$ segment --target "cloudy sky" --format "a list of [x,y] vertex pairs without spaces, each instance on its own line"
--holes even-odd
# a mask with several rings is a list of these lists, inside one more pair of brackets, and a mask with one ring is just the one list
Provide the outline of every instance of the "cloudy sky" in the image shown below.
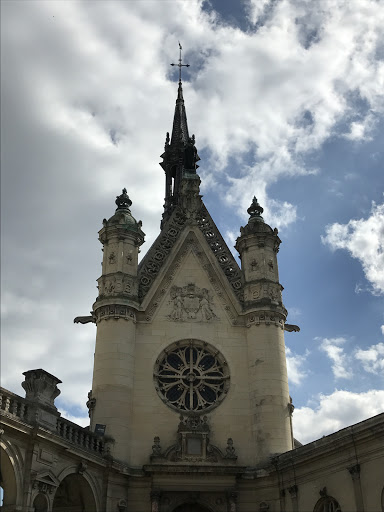
[[304,443],[383,411],[384,343],[384,136],[384,4],[382,0],[279,0],[63,1],[1,1],[1,72],[2,343],[2,386],[22,395],[22,371],[42,367],[63,381],[57,404],[66,416],[86,424],[85,400],[91,386],[95,325],[73,325],[74,316],[88,314],[96,295],[96,278],[100,276],[101,246],[96,237],[103,218],[113,214],[115,196],[127,186],[135,218],[143,220],[147,251],[158,232],[164,193],[164,175],[159,163],[167,130],[171,130],[178,74],[169,64],[178,60],[178,39],[183,43],[185,61],[191,65],[184,74],[184,89],[190,132],[196,134],[204,201],[231,248],[247,218],[246,209],[255,193],[265,210],[264,219],[279,230],[283,242],[279,255],[280,276],[290,323],[299,324],[301,332],[286,335],[291,396],[296,407],[294,418],[295,436]]

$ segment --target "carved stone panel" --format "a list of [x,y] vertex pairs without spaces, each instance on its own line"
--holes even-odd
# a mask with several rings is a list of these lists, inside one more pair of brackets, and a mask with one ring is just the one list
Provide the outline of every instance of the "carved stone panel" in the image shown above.
[[171,320],[181,322],[189,321],[206,322],[211,322],[219,318],[214,311],[213,298],[207,288],[198,288],[195,284],[191,283],[183,287],[172,286],[170,290],[170,298],[169,302],[170,306],[170,313],[166,316]]

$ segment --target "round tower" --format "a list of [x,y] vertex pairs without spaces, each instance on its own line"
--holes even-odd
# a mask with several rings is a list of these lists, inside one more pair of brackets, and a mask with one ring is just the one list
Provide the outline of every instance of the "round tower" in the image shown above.
[[141,221],[137,222],[131,214],[130,207],[132,203],[128,197],[126,189],[123,189],[122,194],[116,198],[117,210],[109,220],[103,219],[103,227],[99,232],[99,239],[103,246],[102,274],[98,281],[99,296],[93,306],[93,313],[97,326],[92,392],[90,399],[92,403],[91,418],[91,430],[95,430],[96,425],[106,426],[105,434],[113,437],[115,441],[114,452],[118,459],[129,460],[130,422],[133,394],[135,338],[136,332],[136,320],[135,313],[138,307],[138,287],[137,276],[139,248],[144,241],[145,235],[141,229]]
[[250,216],[248,224],[240,229],[241,234],[235,246],[240,255],[244,280],[244,312],[246,316],[248,358],[249,388],[251,404],[251,417],[252,433],[255,445],[255,463],[272,454],[284,452],[293,448],[291,431],[288,383],[284,339],[284,328],[287,312],[282,302],[282,287],[279,282],[277,255],[281,241],[278,236],[278,231],[265,223],[262,215],[263,209],[254,198],[248,212]]

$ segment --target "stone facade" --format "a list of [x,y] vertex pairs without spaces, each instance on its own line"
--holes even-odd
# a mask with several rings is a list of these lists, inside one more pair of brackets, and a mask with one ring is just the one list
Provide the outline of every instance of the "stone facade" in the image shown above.
[[172,137],[167,136],[162,164],[166,177],[166,199],[160,234],[139,265],[138,254],[145,237],[141,222],[134,219],[126,189],[116,199],[116,212],[104,224],[98,235],[103,248],[102,274],[98,280],[99,293],[89,317],[76,317],[76,323],[95,322],[97,327],[93,380],[87,403],[91,425],[85,429],[61,417],[55,405],[60,380],[41,369],[26,371],[24,385],[26,398],[1,390],[1,477],[5,495],[2,510],[30,512],[197,512],[312,511],[317,512],[384,511],[384,415],[378,416],[304,446],[294,440],[292,429],[293,407],[288,388],[284,338],[284,331],[297,331],[299,327],[286,324],[287,312],[283,304],[277,257],[281,241],[276,230],[264,223],[263,210],[255,197],[248,211],[250,217],[235,244],[241,260],[240,269],[208,212],[199,193],[198,158],[194,136],[189,137],[181,83],[179,84]]

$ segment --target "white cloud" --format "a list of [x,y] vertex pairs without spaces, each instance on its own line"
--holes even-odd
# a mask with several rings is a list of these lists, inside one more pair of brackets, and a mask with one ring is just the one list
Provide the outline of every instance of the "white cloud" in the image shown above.
[[291,383],[295,385],[299,385],[303,382],[301,381],[306,378],[308,374],[307,370],[303,368],[307,360],[309,353],[307,350],[304,355],[294,354],[289,347],[286,347],[286,356],[287,366],[288,378]]
[[85,416],[78,416],[70,414],[69,412],[63,409],[60,409],[61,416],[76,424],[81,426],[84,427],[88,426],[90,423],[89,417],[84,415]]
[[314,408],[308,406],[295,409],[293,417],[294,436],[302,443],[307,443],[324,436],[383,412],[384,408],[384,390],[372,390],[361,393],[357,393],[341,390],[337,390],[329,395],[319,395],[318,399],[318,405]]
[[384,325],[381,326],[381,331],[384,336]]
[[[351,378],[353,375],[352,371],[348,368],[349,364],[347,355],[345,354],[342,346],[346,341],[346,339],[342,337],[336,338],[325,338],[321,340],[320,346],[320,350],[324,351],[331,360],[332,362],[332,370],[335,378],[338,379],[342,378],[347,379]],[[316,338],[316,340],[320,340],[320,338]]]
[[[316,171],[303,165],[301,158],[339,132],[343,120],[347,133],[364,118],[364,112],[355,117],[353,93],[364,100],[369,111],[382,113],[383,61],[375,57],[384,23],[384,11],[368,0],[340,2],[335,8],[330,0],[321,1],[322,8],[317,13],[311,3],[292,0],[255,2],[252,21],[261,23],[257,30],[246,32],[218,22],[214,15],[202,10],[202,0],[160,2],[17,1],[2,4],[2,219],[2,288],[5,299],[2,327],[3,384],[20,393],[21,372],[36,367],[43,367],[63,380],[61,399],[83,407],[91,381],[94,326],[73,326],[72,317],[89,312],[96,294],[95,281],[100,272],[101,250],[96,237],[102,218],[114,214],[114,198],[125,185],[133,202],[132,214],[142,220],[147,239],[142,255],[157,235],[163,199],[163,172],[155,160],[161,152],[166,130],[171,128],[176,89],[169,63],[177,59],[177,39],[182,39],[186,60],[191,64],[184,88],[190,132],[195,132],[197,147],[209,156],[200,169],[211,177],[203,182],[203,187],[214,187],[220,181],[220,194],[244,216],[254,193],[266,209],[264,216],[269,223],[283,226],[294,222],[298,216],[295,205],[268,198],[270,187],[283,177],[305,176]],[[297,366],[291,373],[291,380],[302,374]],[[223,180],[224,166],[233,180]],[[355,129],[355,139],[366,134]]]
[[371,214],[367,219],[351,220],[346,224],[335,223],[326,227],[326,236],[322,237],[323,243],[329,245],[332,250],[341,249],[347,250],[353,258],[359,260],[362,265],[366,277],[372,286],[373,293],[378,294],[384,294],[384,203],[380,205],[373,203],[372,207]]
[[355,358],[361,362],[365,371],[376,374],[384,374],[384,343],[380,343],[371,346],[367,349],[358,349],[355,354]]

